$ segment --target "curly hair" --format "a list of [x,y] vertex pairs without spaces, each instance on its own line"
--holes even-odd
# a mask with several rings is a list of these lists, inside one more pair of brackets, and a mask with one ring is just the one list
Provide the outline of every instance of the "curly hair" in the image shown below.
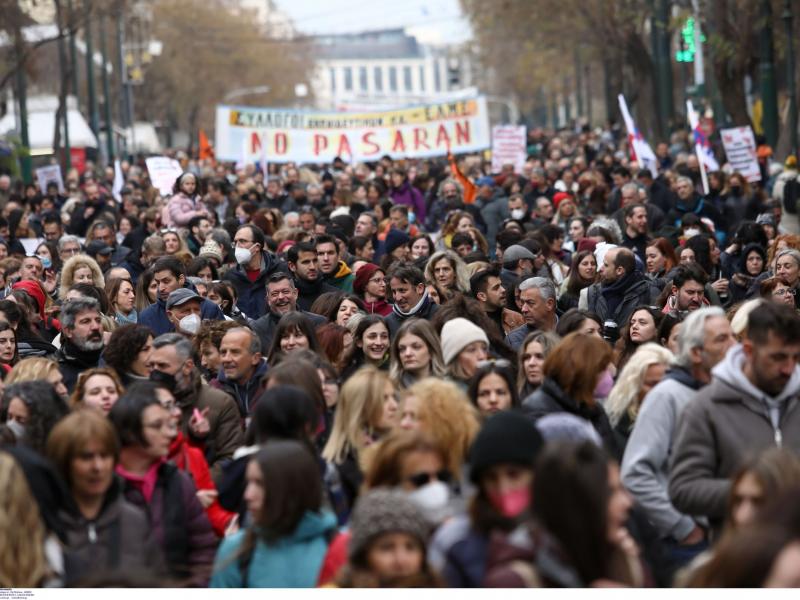
[[466,265],[461,257],[451,250],[443,250],[435,253],[428,260],[425,269],[425,273],[426,281],[432,283],[436,281],[434,274],[435,265],[443,259],[448,260],[454,272],[454,286],[455,290],[468,295],[470,291],[469,276]]
[[105,281],[101,270],[97,262],[89,256],[84,254],[79,254],[68,259],[64,264],[59,283],[59,298],[63,300],[74,282],[74,276],[76,271],[83,267],[89,268],[92,273],[92,285],[103,290],[105,289]]
[[47,437],[55,424],[69,412],[67,404],[56,392],[52,384],[46,381],[36,380],[16,383],[7,386],[3,393],[2,420],[7,420],[7,415],[10,402],[15,399],[20,400],[26,407],[28,411],[28,419],[25,425],[25,434],[23,440],[26,446],[40,453],[44,452]]
[[459,473],[468,451],[479,429],[479,421],[476,409],[457,385],[451,382],[429,377],[417,382],[408,389],[408,395],[417,398],[419,402],[418,419],[421,431],[428,433],[447,452],[446,464],[451,473]]
[[44,551],[45,529],[37,503],[32,494],[22,469],[9,453],[0,453],[0,536],[3,540],[4,551],[0,555],[0,586],[7,588],[19,587],[24,588],[31,588],[40,586],[47,573],[47,563]]
[[118,376],[123,377],[129,372],[131,365],[141,350],[146,346],[148,339],[152,339],[153,334],[149,327],[137,324],[129,324],[118,327],[113,331],[104,351],[103,356],[105,363],[115,370]]

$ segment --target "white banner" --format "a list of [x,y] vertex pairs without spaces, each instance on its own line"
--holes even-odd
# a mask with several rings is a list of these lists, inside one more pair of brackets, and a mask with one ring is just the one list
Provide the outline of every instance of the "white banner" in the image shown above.
[[174,183],[183,172],[179,162],[169,157],[159,156],[157,157],[150,157],[145,160],[150,179],[154,187],[158,189],[162,196],[171,195],[173,190]]
[[527,134],[525,126],[503,125],[497,125],[492,128],[492,173],[499,173],[505,165],[510,164],[514,165],[514,170],[516,174],[521,174],[527,157]]
[[728,161],[732,170],[740,173],[750,182],[761,181],[761,173],[758,162],[754,134],[750,126],[737,127],[719,130]]
[[329,163],[338,156],[347,161],[375,161],[386,154],[394,158],[443,156],[449,152],[462,153],[485,150],[490,147],[488,115],[484,96],[468,99],[382,111],[359,113],[324,113],[265,108],[218,106],[216,113],[216,157],[226,161],[263,162]]
[[35,171],[38,185],[43,196],[46,195],[47,184],[51,182],[57,182],[59,193],[63,193],[64,189],[63,180],[60,165],[55,164],[37,168]]

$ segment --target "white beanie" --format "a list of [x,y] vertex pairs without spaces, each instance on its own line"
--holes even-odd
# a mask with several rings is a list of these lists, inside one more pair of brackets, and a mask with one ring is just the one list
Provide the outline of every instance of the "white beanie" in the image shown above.
[[489,347],[489,342],[488,337],[484,331],[472,322],[464,318],[455,318],[445,323],[441,331],[440,338],[444,364],[449,365],[465,347],[474,342],[478,341],[482,341]]

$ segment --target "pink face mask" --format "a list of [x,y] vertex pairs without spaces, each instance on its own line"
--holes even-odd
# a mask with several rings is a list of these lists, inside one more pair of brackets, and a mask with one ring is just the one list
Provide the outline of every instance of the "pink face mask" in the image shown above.
[[595,399],[602,399],[608,397],[614,385],[614,380],[610,370],[606,369],[600,377],[593,394]]
[[510,518],[515,518],[528,508],[531,496],[529,487],[523,487],[519,489],[500,493],[489,493],[489,499],[494,508],[504,516]]

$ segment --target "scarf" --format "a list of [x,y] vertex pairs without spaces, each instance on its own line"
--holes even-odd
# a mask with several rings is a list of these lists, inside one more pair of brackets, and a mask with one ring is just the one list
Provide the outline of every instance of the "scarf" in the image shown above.
[[406,319],[416,315],[427,310],[432,302],[426,289],[420,301],[408,312],[404,312],[398,308],[396,304],[393,305],[392,310],[396,315],[402,319]]
[[115,314],[115,319],[118,325],[122,326],[129,324],[136,324],[138,321],[138,314],[134,308],[127,316],[117,310]]

